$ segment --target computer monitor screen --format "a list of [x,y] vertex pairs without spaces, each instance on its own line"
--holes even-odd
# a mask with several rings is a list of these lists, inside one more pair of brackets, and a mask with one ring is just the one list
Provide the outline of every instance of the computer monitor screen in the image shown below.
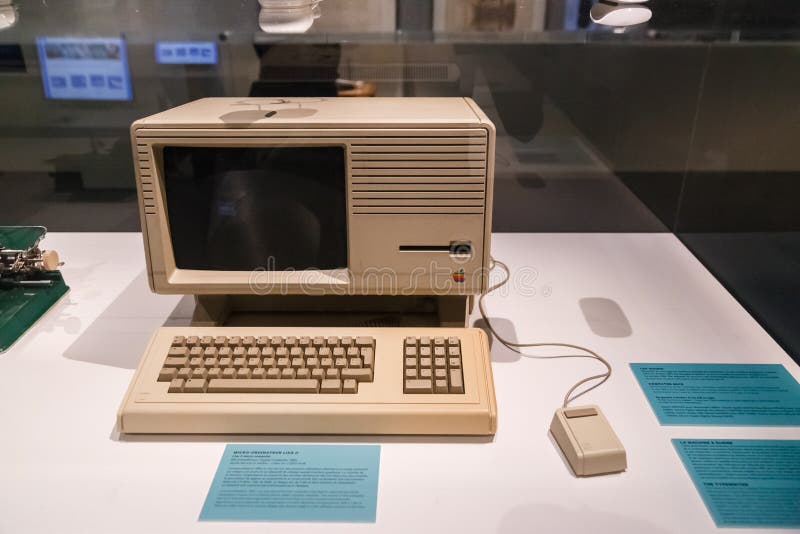
[[205,64],[209,65],[216,64],[218,60],[217,47],[216,43],[212,41],[160,41],[156,43],[155,52],[156,62],[160,64]]
[[132,94],[125,42],[123,38],[99,38],[41,37],[36,39],[41,72],[46,98],[53,99],[98,100],[132,100]]
[[342,146],[286,147],[184,147],[172,146],[163,148],[163,170],[170,235],[177,269],[248,271],[260,268],[272,271],[315,269],[327,270],[347,267],[347,245],[345,151]]

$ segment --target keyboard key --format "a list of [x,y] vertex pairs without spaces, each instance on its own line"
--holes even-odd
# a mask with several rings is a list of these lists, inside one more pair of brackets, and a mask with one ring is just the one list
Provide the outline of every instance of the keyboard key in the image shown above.
[[359,357],[360,353],[359,349],[355,347],[350,347],[349,349],[348,347],[346,354],[348,358]]
[[417,362],[416,358],[407,358],[409,357],[405,358],[405,368],[416,368],[417,364]]
[[278,347],[275,351],[275,357],[278,358],[284,358],[288,357],[289,353],[289,349],[285,347]]
[[346,359],[342,357],[343,358],[336,358],[334,365],[337,368],[343,368],[347,366],[347,361]]
[[281,379],[291,379],[295,378],[296,374],[295,369],[291,368],[286,368],[281,370]]
[[275,367],[267,369],[267,379],[279,379],[281,371],[278,367]]
[[212,358],[205,358],[203,362],[203,366],[207,368],[213,368],[218,366],[218,359],[216,358],[210,357]]
[[409,368],[405,369],[405,378],[417,378],[417,369],[415,368]]
[[430,337],[424,336],[419,338],[419,343],[420,347],[425,346],[429,346],[431,343]]
[[341,338],[340,343],[341,346],[347,348],[351,346],[352,346],[354,341],[352,337],[348,336],[346,336]]
[[301,368],[296,370],[296,378],[301,379],[306,379],[310,378],[310,369],[306,368]]
[[361,359],[362,358],[354,357],[349,359],[348,367],[353,368],[361,368],[363,363]]
[[337,379],[326,379],[321,381],[320,392],[323,393],[340,393],[342,388],[341,380]]
[[459,338],[455,337],[449,337],[448,340],[448,345],[451,346],[456,346],[460,345],[460,341]]
[[286,368],[290,366],[290,361],[288,357],[283,357],[285,358],[279,358],[277,361],[277,367],[283,369],[281,368]]
[[177,393],[182,392],[184,384],[184,379],[176,378],[171,381],[168,391],[170,393]]
[[191,376],[192,369],[188,367],[183,367],[178,371],[177,376],[179,379],[183,379],[185,380],[190,378]]
[[199,357],[194,357],[189,360],[189,366],[193,368],[202,367],[204,362],[203,358]]
[[261,367],[254,369],[251,374],[251,378],[254,379],[266,379],[266,376],[267,370]]
[[200,345],[204,348],[213,345],[214,339],[212,336],[204,336],[200,338]]
[[415,347],[406,347],[405,352],[405,356],[408,357],[416,357],[417,355],[417,348]]
[[450,369],[450,387],[449,389],[450,393],[464,393],[463,381],[460,369]]
[[229,347],[223,347],[218,349],[218,357],[222,358],[224,357],[228,357],[228,358],[232,357],[232,349]]
[[219,348],[227,346],[227,337],[223,336],[217,336],[214,341],[214,343],[215,347]]
[[237,370],[236,377],[238,379],[249,379],[251,375],[251,370],[248,368],[241,368]]
[[448,359],[448,364],[450,368],[460,368],[461,366],[461,358],[452,357]]
[[366,336],[360,336],[356,338],[355,343],[356,347],[365,348],[373,348],[374,339],[370,337]]
[[333,350],[332,354],[334,358],[343,357],[345,356],[345,349],[342,347],[335,347]]
[[289,357],[292,358],[297,358],[302,357],[303,353],[303,349],[299,347],[294,347],[290,349],[289,353]]
[[339,338],[336,336],[331,336],[327,338],[326,342],[328,347],[337,347],[339,344]]
[[187,381],[184,386],[183,393],[204,393],[206,389],[206,380],[203,378],[194,378]]
[[361,356],[363,363],[364,367],[373,367],[374,363],[374,350],[371,348],[366,348],[361,350]]
[[186,345],[189,346],[194,346],[199,344],[199,337],[197,336],[188,336],[186,340]]
[[294,336],[290,336],[285,338],[284,342],[284,346],[290,348],[296,347],[298,342],[297,337]]
[[275,351],[276,350],[271,347],[264,347],[261,352],[261,356],[264,358],[274,358],[275,356]]
[[228,345],[234,347],[238,347],[240,346],[242,342],[242,338],[239,336],[231,336],[228,340]]
[[243,357],[238,357],[233,359],[233,367],[238,369],[244,367],[246,367],[246,359]]
[[320,368],[315,369],[311,370],[311,378],[314,379],[318,379],[320,380],[324,378],[325,374],[325,370]]
[[322,368],[326,368],[326,369],[334,366],[334,362],[332,358],[324,358],[320,360],[320,364]]
[[406,347],[416,347],[416,338],[414,337],[406,337],[404,341],[405,348]]
[[270,340],[269,337],[265,336],[261,336],[257,338],[256,342],[256,346],[260,347],[260,348],[264,349],[268,348],[270,344]]
[[452,346],[448,348],[448,356],[451,357],[460,357],[461,354],[460,349],[458,346]]
[[353,379],[346,379],[343,381],[343,385],[342,389],[343,393],[357,393],[357,382]]
[[304,367],[305,362],[304,362],[303,358],[297,357],[296,357],[291,360],[291,367],[296,369],[299,368]]
[[172,341],[172,346],[175,347],[181,347],[185,345],[186,341],[186,340],[185,336],[175,336]]
[[420,357],[425,357],[430,358],[431,356],[431,351],[430,347],[422,347],[419,349],[419,353]]
[[419,377],[423,379],[429,379],[432,377],[432,373],[430,368],[420,368],[419,373]]
[[243,380],[237,380],[217,379],[209,381],[207,391],[210,393],[234,393],[241,392],[264,393],[317,393],[319,388],[319,383],[317,380],[305,379]]
[[255,347],[251,347],[247,349],[246,355],[248,358],[259,357],[261,356],[261,350]]
[[443,357],[439,358],[435,358],[434,361],[434,367],[439,368],[445,368],[446,366],[446,359]]
[[179,368],[184,367],[188,365],[189,358],[185,356],[181,357],[167,357],[164,363],[164,367],[170,367]]
[[330,368],[325,371],[325,377],[329,379],[333,379],[341,377],[340,376],[340,370],[335,368]]
[[159,373],[158,382],[170,382],[177,377],[178,369],[174,368],[163,367]]
[[233,359],[230,357],[224,357],[219,359],[219,363],[218,366],[224,368],[231,367],[233,363]]
[[344,379],[353,379],[359,382],[373,382],[373,373],[372,369],[364,368],[350,368],[346,369],[341,369],[341,377]]
[[405,393],[432,393],[432,383],[430,379],[405,379],[405,387],[404,389]]
[[242,342],[243,346],[248,347],[253,347],[256,345],[256,341],[254,337],[252,336],[245,336],[242,340]]
[[251,368],[255,368],[260,366],[261,364],[261,358],[257,357],[252,357],[247,359],[247,366]]
[[192,370],[191,378],[194,379],[205,379],[207,375],[207,370],[203,368],[196,368]]
[[320,366],[320,362],[318,358],[314,357],[307,359],[305,363],[307,368],[313,369],[317,368]]
[[442,379],[446,380],[447,376],[447,370],[444,368],[436,368],[434,371],[434,378],[438,379]]
[[222,378],[225,379],[232,379],[235,377],[236,369],[235,369],[231,367],[228,367],[222,370]]
[[332,352],[331,348],[327,347],[323,347],[318,350],[318,354],[319,358],[327,358],[331,357],[332,353]]
[[202,356],[204,352],[204,348],[203,348],[199,346],[195,346],[190,349],[189,356],[192,357],[200,357]]
[[446,379],[437,379],[434,383],[434,393],[448,393],[448,384]]
[[244,347],[238,347],[238,346],[233,349],[233,357],[235,358],[239,357],[243,357],[246,355],[246,351]]
[[318,349],[324,346],[325,345],[325,341],[324,337],[320,336],[315,336],[312,341],[312,345],[313,347]]
[[432,359],[428,357],[429,358],[420,358],[419,363],[420,368],[430,368],[432,364]]
[[444,347],[445,343],[445,339],[442,337],[435,337],[433,341],[433,345],[436,347],[441,346],[439,347]]
[[222,374],[222,369],[218,368],[213,368],[208,371],[207,378],[210,379],[221,378]]
[[187,347],[181,346],[179,347],[173,347],[169,349],[167,356],[170,357],[181,357],[188,356],[191,350]]
[[281,347],[282,347],[284,342],[284,338],[281,336],[275,336],[271,338],[270,343],[274,348]]

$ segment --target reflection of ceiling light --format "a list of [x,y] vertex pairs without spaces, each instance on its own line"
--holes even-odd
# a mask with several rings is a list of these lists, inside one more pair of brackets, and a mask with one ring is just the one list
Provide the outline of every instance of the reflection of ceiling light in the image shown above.
[[305,33],[313,24],[314,20],[320,16],[319,3],[323,0],[259,0],[261,7],[259,15],[259,26],[266,33]]
[[652,11],[648,8],[639,5],[648,0],[602,0],[593,6],[590,11],[590,16],[593,22],[602,25],[620,27],[630,26],[643,23],[649,21],[652,16]]
[[0,0],[0,30],[8,29],[16,24],[18,20],[18,14],[16,9],[11,0]]

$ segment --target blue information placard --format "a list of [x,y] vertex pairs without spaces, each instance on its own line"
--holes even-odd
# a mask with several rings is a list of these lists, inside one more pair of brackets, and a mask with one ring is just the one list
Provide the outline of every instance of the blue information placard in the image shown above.
[[155,50],[156,62],[160,64],[216,64],[218,60],[217,46],[215,42],[211,41],[161,41],[156,43]]
[[375,522],[376,516],[380,447],[376,445],[302,445],[230,444],[226,447],[200,515],[202,521]]
[[800,440],[717,440],[673,439],[673,444],[712,517],[718,527],[760,527],[793,528],[800,527]]
[[781,364],[696,364],[632,363],[631,367],[660,423],[666,425],[786,426],[800,426],[800,385]]
[[125,42],[122,38],[114,37],[108,38],[38,37],[36,41],[42,79],[46,98],[50,99],[89,100],[132,100],[132,94]]

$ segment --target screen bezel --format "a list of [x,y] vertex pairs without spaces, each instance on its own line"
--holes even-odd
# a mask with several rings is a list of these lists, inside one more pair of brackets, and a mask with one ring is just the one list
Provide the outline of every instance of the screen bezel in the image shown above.
[[[282,292],[291,293],[326,294],[349,285],[351,281],[350,268],[352,264],[349,214],[352,210],[351,189],[351,157],[349,145],[344,140],[312,138],[223,138],[219,137],[185,138],[148,138],[148,151],[152,164],[153,186],[158,222],[158,243],[154,244],[152,235],[147,236],[153,277],[162,275],[167,284],[158,286],[159,292],[204,294],[227,293],[269,293]],[[346,250],[347,264],[346,268],[326,270],[269,271],[265,270],[245,271],[232,271],[181,269],[177,267],[173,251],[163,169],[163,148],[173,147],[278,148],[301,147],[340,147],[344,152],[345,206],[345,230],[348,238]],[[152,261],[160,256],[161,262]]]

